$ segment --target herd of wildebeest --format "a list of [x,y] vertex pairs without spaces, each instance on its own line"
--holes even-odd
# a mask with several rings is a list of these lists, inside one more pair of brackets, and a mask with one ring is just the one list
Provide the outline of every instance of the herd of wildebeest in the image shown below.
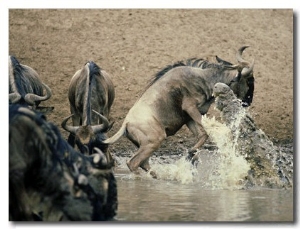
[[70,133],[67,140],[63,138],[57,126],[47,120],[46,115],[55,108],[40,106],[41,102],[49,99],[53,92],[39,77],[38,73],[34,69],[19,62],[17,58],[9,55],[9,221],[67,221],[71,220],[80,221],[114,220],[118,209],[117,185],[113,169],[115,165],[113,156],[109,153],[109,145],[117,141],[120,137],[126,136],[138,149],[126,164],[132,173],[140,173],[139,168],[151,174],[154,179],[158,175],[150,168],[149,159],[156,149],[158,149],[166,137],[173,135],[185,124],[199,141],[187,152],[186,160],[193,162],[196,160],[195,153],[204,144],[208,137],[201,123],[202,115],[206,114],[210,106],[214,101],[213,90],[216,83],[220,82],[228,85],[237,97],[242,101],[241,106],[246,107],[251,105],[254,91],[254,79],[253,75],[254,61],[250,62],[243,59],[242,53],[249,46],[243,46],[236,51],[237,64],[232,64],[216,56],[213,60],[192,58],[166,66],[156,74],[126,116],[120,129],[111,138],[107,136],[113,124],[109,117],[110,110],[115,98],[115,89],[109,74],[92,61],[88,61],[84,66],[75,73],[70,82],[68,90],[68,98],[70,106],[70,115],[61,121],[62,128]]

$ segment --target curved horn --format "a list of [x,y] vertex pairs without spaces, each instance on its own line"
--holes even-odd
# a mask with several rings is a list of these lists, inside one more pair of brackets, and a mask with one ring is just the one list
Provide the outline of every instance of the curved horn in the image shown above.
[[108,128],[109,126],[109,122],[107,118],[96,111],[94,109],[93,112],[97,114],[100,118],[102,122],[102,124],[98,125],[92,126],[93,132],[96,133],[100,132]]
[[27,94],[24,99],[25,99],[26,102],[31,105],[34,105],[35,102],[40,101],[44,101],[48,99],[52,96],[52,94],[51,90],[46,84],[42,83],[42,85],[45,89],[46,90],[46,94],[45,96],[41,96],[30,93]]
[[249,62],[243,59],[242,56],[243,51],[247,48],[251,46],[242,46],[242,47],[238,49],[238,51],[236,55],[237,61],[241,64],[245,65],[249,65]]
[[254,58],[251,64],[247,61],[242,58],[242,54],[245,49],[251,46],[242,46],[238,51],[236,55],[237,61],[238,61],[240,66],[239,71],[241,71],[241,75],[244,76],[248,76],[253,70],[255,61]]
[[67,121],[75,114],[73,114],[64,119],[62,123],[61,124],[62,128],[67,131],[73,134],[77,133],[76,132],[79,127],[77,126],[72,126],[66,125]]
[[244,77],[247,76],[252,72],[254,67],[255,60],[254,58],[250,66],[248,67],[250,68],[246,67],[248,68],[243,68],[242,73],[241,71],[241,75]]
[[93,155],[93,163],[95,164],[99,164],[101,161],[101,165],[105,165],[104,166],[108,164],[107,156],[98,148],[96,147],[94,147],[93,150],[96,151],[96,154]]

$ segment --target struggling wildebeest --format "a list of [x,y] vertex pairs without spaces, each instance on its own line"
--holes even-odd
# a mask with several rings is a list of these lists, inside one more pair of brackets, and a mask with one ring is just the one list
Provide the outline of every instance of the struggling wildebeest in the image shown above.
[[[95,146],[106,152],[108,146],[101,142],[106,139],[105,132],[109,130],[111,126],[108,122],[110,110],[114,100],[115,95],[114,86],[110,77],[109,74],[92,61],[88,61],[82,69],[78,70],[72,78],[70,83],[68,95],[70,106],[71,115],[63,120],[62,126],[66,131],[70,132],[68,139],[68,142],[73,146],[77,145],[81,152],[85,154],[90,154]],[[73,126],[67,125],[67,122],[72,116]]]
[[[52,95],[51,89],[45,84],[41,81],[38,74],[35,70],[28,66],[19,63],[19,61],[13,56],[9,56],[9,104],[15,104],[26,105],[30,107],[35,110],[45,113],[52,111],[55,108],[51,107],[40,107],[39,104],[43,101],[48,100]],[[46,93],[44,96],[44,88]]]
[[42,220],[46,221],[69,220],[82,220],[86,221],[91,220],[110,220],[116,215],[117,205],[117,192],[116,181],[112,170],[113,162],[104,154],[99,149],[95,149],[95,154],[88,156],[83,155],[79,152],[75,151],[62,137],[57,127],[51,123],[47,122],[44,115],[35,112],[23,106],[15,105],[9,106],[9,220],[14,221],[23,221]]
[[[185,63],[181,62],[168,66],[158,73],[135,104],[129,111],[119,131],[113,136],[102,143],[111,144],[117,141],[123,134],[139,148],[132,158],[127,163],[128,168],[135,173],[139,166],[146,171],[150,171],[149,158],[167,136],[173,135],[185,124],[199,140],[189,152],[188,158],[191,159],[198,148],[202,146],[208,137],[201,124],[202,115],[206,114],[214,99],[212,95],[214,85],[218,82],[222,82],[230,86],[236,95],[244,101],[246,106],[252,102],[254,83],[253,73],[254,61],[251,64],[242,58],[242,53],[247,46],[242,46],[237,53],[238,65],[233,65],[217,57],[218,63],[211,63],[202,59],[198,59],[189,60]],[[151,171],[151,176],[156,177],[155,171]]]

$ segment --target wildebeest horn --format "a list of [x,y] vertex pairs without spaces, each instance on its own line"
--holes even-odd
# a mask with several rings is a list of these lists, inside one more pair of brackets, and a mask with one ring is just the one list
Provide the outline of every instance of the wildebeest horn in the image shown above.
[[254,67],[255,60],[254,58],[250,66],[249,65],[249,69],[248,67],[244,68],[243,69],[241,73],[242,76],[247,76],[252,72]]
[[237,69],[240,69],[241,73],[242,76],[246,76],[250,74],[253,71],[254,65],[255,60],[253,60],[251,64],[247,61],[242,58],[242,54],[245,49],[251,46],[242,46],[238,51],[236,55],[237,60],[239,63],[239,68]]
[[[108,159],[107,157],[99,148],[95,147],[92,149],[97,152],[96,153],[96,154],[93,155],[93,162],[94,164],[98,164],[104,166],[106,166],[108,163]],[[98,163],[102,162],[101,163],[101,164]]]
[[243,46],[239,49],[238,50],[238,51],[236,55],[237,61],[241,64],[245,65],[249,65],[249,62],[243,59],[242,56],[243,51],[247,48],[251,46]]
[[97,114],[100,118],[102,122],[102,124],[98,125],[92,126],[93,132],[96,133],[106,130],[109,126],[109,122],[107,118],[96,111],[94,109],[93,112]]
[[73,114],[64,119],[62,123],[61,124],[62,128],[69,132],[73,134],[75,134],[77,129],[80,127],[76,126],[72,126],[66,125],[67,121],[75,114]]
[[27,103],[31,105],[34,105],[35,102],[40,101],[44,101],[48,99],[52,96],[52,94],[51,90],[46,84],[42,83],[42,84],[46,91],[46,95],[44,96],[40,96],[35,94],[29,93],[24,97],[26,98],[24,98]]

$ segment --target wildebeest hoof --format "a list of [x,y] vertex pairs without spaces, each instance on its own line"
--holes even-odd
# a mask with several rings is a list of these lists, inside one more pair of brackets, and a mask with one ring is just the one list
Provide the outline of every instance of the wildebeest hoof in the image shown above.
[[190,149],[188,152],[188,154],[185,159],[188,161],[191,161],[192,159],[195,155],[197,151],[196,149]]
[[188,154],[194,156],[197,151],[197,149],[190,149],[188,152]]
[[152,178],[157,179],[157,176],[155,172],[154,171],[150,171],[150,176],[151,174]]
[[126,163],[128,168],[129,168],[130,171],[136,174],[139,174],[138,169],[139,168],[135,168],[131,165],[130,161],[127,161]]
[[193,166],[197,167],[197,166],[199,162],[199,157],[198,153],[196,154],[191,158],[191,162]]
[[187,161],[191,161],[192,157],[193,156],[187,155],[185,159]]

